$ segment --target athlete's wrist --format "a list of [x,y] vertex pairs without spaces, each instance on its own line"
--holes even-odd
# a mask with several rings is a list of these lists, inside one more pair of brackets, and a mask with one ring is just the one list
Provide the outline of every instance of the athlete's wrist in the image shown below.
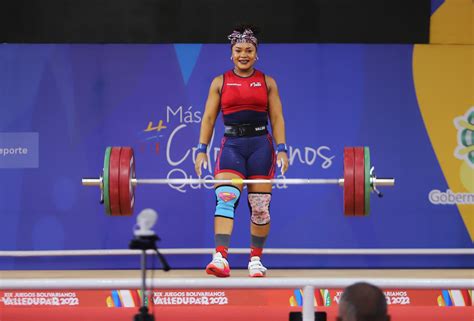
[[196,152],[199,153],[207,153],[207,144],[201,143],[199,143],[196,148]]
[[288,153],[288,149],[286,144],[282,143],[283,144],[277,144],[277,145],[276,149],[277,153],[283,152]]

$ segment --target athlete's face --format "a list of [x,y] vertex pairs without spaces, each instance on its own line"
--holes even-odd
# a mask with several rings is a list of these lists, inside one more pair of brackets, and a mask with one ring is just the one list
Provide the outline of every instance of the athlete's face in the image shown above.
[[232,48],[232,59],[236,68],[242,71],[250,71],[255,63],[257,58],[256,48],[253,44],[249,43],[236,43]]

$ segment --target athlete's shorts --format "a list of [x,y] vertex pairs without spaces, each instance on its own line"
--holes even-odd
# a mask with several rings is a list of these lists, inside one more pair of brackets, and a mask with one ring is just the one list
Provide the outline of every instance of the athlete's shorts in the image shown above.
[[225,173],[232,173],[244,178],[255,179],[259,178],[266,179],[270,179],[274,177],[276,160],[275,151],[273,145],[273,140],[270,134],[265,135],[237,137],[223,137],[221,144],[221,149],[218,157],[214,174]]

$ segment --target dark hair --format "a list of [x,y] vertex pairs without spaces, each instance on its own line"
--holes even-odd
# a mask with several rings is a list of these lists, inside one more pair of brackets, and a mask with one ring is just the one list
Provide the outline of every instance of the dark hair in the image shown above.
[[344,305],[344,311],[343,313],[355,320],[367,320],[376,321],[389,320],[389,316],[387,314],[387,305],[386,298],[381,289],[371,284],[364,282],[358,282],[346,288],[341,296],[340,305]]
[[256,37],[257,36],[258,36],[260,32],[260,28],[252,24],[243,23],[235,25],[232,31],[238,31],[241,33],[243,33],[246,29],[250,29]]

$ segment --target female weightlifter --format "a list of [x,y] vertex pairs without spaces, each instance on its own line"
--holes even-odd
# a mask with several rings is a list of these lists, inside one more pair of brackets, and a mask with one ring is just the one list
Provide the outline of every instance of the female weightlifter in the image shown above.
[[[277,84],[273,78],[254,68],[255,63],[258,59],[257,50],[258,42],[256,37],[257,31],[255,27],[246,25],[235,28],[228,38],[231,44],[231,59],[234,64],[234,68],[214,78],[211,84],[202,121],[195,165],[196,175],[201,176],[201,166],[207,167],[208,159],[206,152],[211,138],[218,113],[222,112],[225,130],[214,173],[215,179],[272,179],[275,172],[275,163],[279,166],[283,175],[288,167],[288,161],[285,134],[285,124]],[[206,273],[220,277],[230,277],[230,269],[227,257],[233,226],[234,213],[240,200],[243,188],[243,184],[215,185],[216,206],[214,223],[215,227],[215,253],[212,260],[206,267]],[[250,277],[263,277],[267,272],[261,261],[262,252],[270,229],[270,205],[272,194],[272,184],[249,184],[247,188],[251,222],[251,240],[250,259],[248,267]],[[270,120],[272,136],[267,129],[268,118]],[[276,143],[276,153],[274,148],[273,139]]]

